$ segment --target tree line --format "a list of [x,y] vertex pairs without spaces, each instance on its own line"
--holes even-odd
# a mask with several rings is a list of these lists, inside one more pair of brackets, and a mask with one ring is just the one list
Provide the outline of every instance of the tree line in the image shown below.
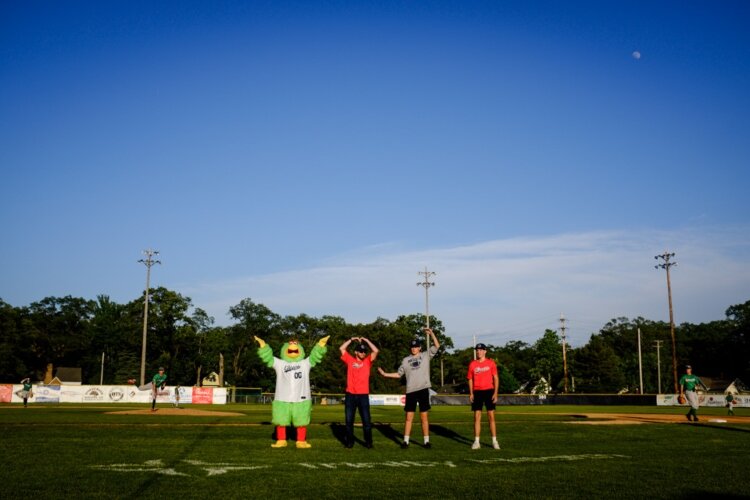
[[[330,334],[329,353],[310,375],[315,392],[342,393],[345,387],[345,369],[339,358],[338,346],[349,337],[367,337],[381,349],[377,364],[392,371],[408,353],[408,341],[420,334],[426,318],[421,314],[402,315],[393,320],[379,318],[368,324],[349,324],[339,316],[282,316],[247,297],[227,310],[233,324],[219,327],[205,311],[193,305],[191,299],[161,286],[150,292],[147,352],[147,377],[164,365],[171,384],[196,385],[211,371],[219,372],[219,356],[224,356],[225,382],[229,385],[273,390],[275,374],[258,359],[253,336],[261,337],[277,351],[285,341],[296,337],[308,351],[318,339]],[[94,300],[72,297],[48,297],[24,307],[14,307],[0,299],[0,382],[15,382],[27,376],[40,381],[49,363],[57,367],[81,367],[84,384],[99,384],[104,353],[104,384],[122,384],[140,375],[144,296],[122,305],[103,295]],[[569,389],[578,392],[616,392],[626,388],[634,392],[639,383],[636,330],[641,329],[645,393],[657,393],[657,355],[653,341],[661,339],[661,379],[663,392],[672,391],[671,340],[668,323],[640,318],[614,318],[593,334],[584,346],[567,350]],[[676,327],[677,357],[681,364],[690,362],[700,376],[750,381],[750,301],[727,308],[725,319],[699,324],[684,323]],[[557,392],[563,390],[563,366],[561,338],[555,330],[545,330],[536,342],[511,341],[502,346],[488,345],[488,356],[498,362],[502,394],[516,391],[526,383],[544,377]],[[440,353],[431,365],[433,386],[444,384],[445,391],[465,391],[466,368],[473,355],[472,348],[456,349],[439,318],[430,316],[430,323],[441,343]],[[400,381],[372,376],[372,392],[385,393],[404,391]]]

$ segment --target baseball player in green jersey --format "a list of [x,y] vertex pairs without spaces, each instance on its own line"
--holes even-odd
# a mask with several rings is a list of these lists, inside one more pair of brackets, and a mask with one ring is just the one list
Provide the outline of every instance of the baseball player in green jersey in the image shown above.
[[16,391],[16,395],[20,397],[23,401],[24,407],[27,407],[28,398],[33,396],[32,389],[32,383],[28,377],[19,382],[24,386],[18,391]]
[[725,396],[726,406],[728,411],[728,415],[734,416],[733,406],[735,403],[734,399],[734,395],[730,392]]
[[680,390],[680,396],[685,397],[690,407],[690,409],[686,415],[686,418],[695,422],[699,421],[697,414],[697,411],[699,407],[699,399],[695,389],[698,385],[705,387],[700,378],[692,374],[692,367],[689,365],[685,365],[686,373],[681,377],[679,382]]
[[158,390],[164,388],[166,384],[167,377],[165,371],[163,367],[159,367],[157,375],[155,374],[152,380],[152,406],[151,411],[153,412],[157,411],[156,406],[156,401]]

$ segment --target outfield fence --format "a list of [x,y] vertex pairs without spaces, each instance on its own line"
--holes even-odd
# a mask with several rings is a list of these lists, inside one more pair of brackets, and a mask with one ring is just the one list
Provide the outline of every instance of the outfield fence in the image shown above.
[[[132,385],[34,385],[32,389],[33,396],[28,399],[30,403],[149,403],[152,398],[151,390],[141,390]],[[582,405],[623,406],[681,406],[676,394],[617,395],[613,394],[561,394],[533,395],[506,394],[498,396],[498,406],[529,405]],[[179,394],[179,404],[225,404],[230,403],[251,404],[271,404],[274,399],[274,392],[262,392],[262,388],[242,387],[186,387],[168,386],[157,391],[157,403],[176,403]],[[431,405],[469,406],[470,402],[468,394],[431,394]],[[374,406],[404,406],[405,398],[404,394],[370,394],[370,404]],[[16,394],[23,386],[19,384],[0,384],[0,403],[22,403],[22,399]],[[339,405],[344,403],[345,395],[340,393],[315,393],[311,396],[314,405]],[[725,395],[721,393],[699,393],[700,406],[721,407],[726,406]],[[750,394],[734,395],[733,407],[750,407]]]
[[[151,403],[153,397],[151,389],[141,390],[136,386],[132,385],[43,385],[32,385],[31,395],[27,400],[32,403]],[[166,386],[157,391],[156,398],[158,403],[175,403],[179,400],[179,404],[227,404],[227,389],[218,387],[196,387]],[[0,384],[0,403],[22,403],[23,401],[16,393],[22,389],[22,384]]]

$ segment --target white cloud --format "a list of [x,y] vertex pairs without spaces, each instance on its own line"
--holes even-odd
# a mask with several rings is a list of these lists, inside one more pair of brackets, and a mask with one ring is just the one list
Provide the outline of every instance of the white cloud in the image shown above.
[[436,273],[436,286],[430,289],[430,312],[440,318],[457,345],[469,345],[474,334],[484,341],[500,345],[510,340],[536,341],[546,328],[558,328],[560,312],[567,316],[571,343],[579,346],[610,319],[621,316],[668,320],[665,271],[654,269],[654,256],[667,250],[676,252],[677,267],[671,269],[675,322],[704,322],[723,318],[726,307],[750,299],[750,232],[745,228],[698,228],[669,231],[609,231],[504,239],[457,247],[404,251],[393,245],[382,245],[330,259],[318,267],[243,278],[232,281],[188,287],[183,291],[225,325],[228,321],[226,310],[247,296],[281,314],[337,315],[355,323],[424,311],[424,289],[416,285],[425,266]]

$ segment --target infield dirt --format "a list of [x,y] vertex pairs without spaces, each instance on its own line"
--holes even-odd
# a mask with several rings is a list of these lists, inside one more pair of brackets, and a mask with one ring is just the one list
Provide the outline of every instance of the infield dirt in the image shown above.
[[223,417],[229,417],[244,416],[244,413],[215,411],[209,411],[187,408],[160,408],[153,412],[149,409],[126,410],[120,411],[113,411],[107,412],[104,414],[117,415],[134,415],[173,416],[199,416],[214,417],[218,416]]
[[579,419],[570,421],[564,423],[577,424],[602,425],[633,425],[649,423],[669,423],[692,424],[727,423],[746,424],[750,423],[750,419],[746,417],[728,416],[708,416],[700,417],[700,421],[696,423],[688,421],[684,414],[645,414],[613,413],[588,413],[586,414],[574,414],[570,415]]

